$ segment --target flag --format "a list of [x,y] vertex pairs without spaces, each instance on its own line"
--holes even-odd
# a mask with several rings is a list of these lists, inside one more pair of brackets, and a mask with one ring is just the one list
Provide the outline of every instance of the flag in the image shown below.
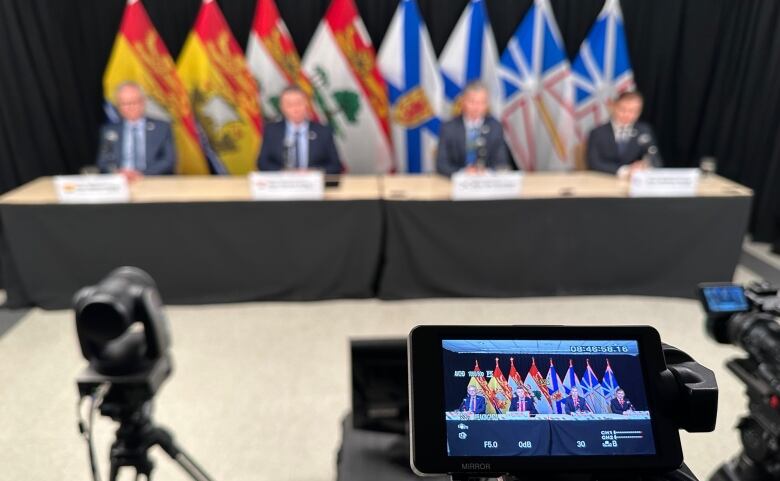
[[570,359],[569,363],[569,367],[565,376],[563,383],[566,398],[570,395],[572,388],[576,387],[581,395],[583,390],[578,377],[574,369],[572,360]]
[[575,116],[580,140],[585,141],[591,129],[608,121],[609,117],[607,105],[617,94],[634,88],[634,83],[619,0],[606,0],[603,8],[582,44],[578,55],[572,65],[575,90]]
[[499,366],[499,359],[497,358],[492,378],[488,384],[496,395],[496,397],[499,402],[499,407],[501,408],[501,412],[507,412],[510,406],[512,395],[512,390]]
[[107,103],[106,108],[108,112],[114,112],[112,105],[114,92],[121,83],[129,81],[137,83],[146,93],[146,116],[171,122],[177,156],[177,172],[187,174],[209,174],[209,169],[200,147],[195,120],[187,93],[177,73],[173,60],[150,20],[141,2],[137,0],[128,0],[103,78],[104,95]]
[[617,381],[608,359],[606,360],[607,364],[606,369],[604,375],[602,379],[602,387],[605,398],[608,404],[612,399],[616,398],[616,390],[620,387]]
[[532,357],[532,364],[525,379],[525,384],[530,390],[532,395],[535,399],[534,403],[536,408],[539,413],[553,413],[551,405],[549,392],[547,388],[546,381],[541,375],[535,363],[535,359]]
[[387,87],[376,65],[374,49],[353,0],[332,0],[325,17],[320,23],[304,56],[303,69],[322,96],[322,101],[343,160],[349,173],[381,173],[391,171],[393,167],[393,158],[390,135]]
[[510,149],[524,171],[547,170],[570,170],[574,165],[574,148],[577,142],[573,110],[573,87],[571,70],[562,39],[549,0],[535,0],[501,56],[499,72],[503,105],[501,118]]
[[594,413],[609,413],[610,411],[607,403],[601,388],[601,385],[588,360],[586,360],[586,371],[581,381],[582,395],[586,400],[588,402]]
[[500,86],[497,73],[498,55],[495,40],[483,0],[471,0],[456,25],[440,56],[439,63],[444,84],[444,103],[442,107],[442,115],[446,118],[460,114],[460,96],[464,87],[472,81],[481,80],[488,88],[490,95],[490,105],[493,116],[500,119],[501,107]]
[[546,380],[553,413],[565,414],[564,403],[563,384],[554,367],[553,360],[550,358],[550,365]]
[[[297,86],[311,99],[317,97],[311,83],[302,70],[299,56],[289,32],[279,13],[274,0],[258,0],[255,16],[249,38],[246,57],[249,68],[258,83],[261,96],[262,110],[267,117],[280,117],[279,96],[284,89],[292,85]],[[312,119],[319,121],[318,109],[310,104]]]
[[[495,391],[490,387],[488,382],[485,379],[484,375],[476,375],[471,378],[469,385],[476,387],[478,392],[484,395],[486,403],[486,414],[495,414],[500,412],[501,405]],[[474,372],[481,373],[479,366],[478,361],[475,360]]]
[[196,118],[203,130],[210,146],[216,153],[225,171],[231,174],[244,174],[255,169],[262,133],[262,119],[256,82],[248,70],[243,53],[233,36],[215,0],[204,0],[193,27],[186,40],[178,61],[178,71],[192,101]]
[[422,20],[415,0],[402,0],[395,13],[378,54],[378,65],[388,85],[393,142],[397,171],[410,173],[431,172],[435,170],[435,152],[437,148],[443,90],[441,76],[428,32]]
[[514,393],[519,385],[523,384],[523,381],[519,373],[516,369],[514,363],[514,357],[510,357],[510,370],[508,374],[508,384],[510,387],[512,392]]

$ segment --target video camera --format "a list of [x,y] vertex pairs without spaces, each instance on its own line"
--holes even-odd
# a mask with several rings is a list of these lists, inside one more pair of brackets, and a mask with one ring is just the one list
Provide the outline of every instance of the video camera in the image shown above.
[[678,429],[690,432],[709,432],[715,428],[718,389],[713,373],[680,350],[661,343],[658,332],[651,327],[575,327],[509,326],[462,327],[456,326],[420,326],[411,331],[408,341],[410,388],[411,466],[419,475],[448,474],[455,480],[494,478],[525,480],[697,480],[684,464]]
[[765,282],[753,282],[746,287],[736,284],[700,284],[699,289],[700,299],[706,312],[706,327],[709,334],[719,343],[732,344],[741,348],[747,353],[748,357],[729,361],[726,365],[746,386],[749,400],[749,414],[741,419],[738,425],[743,446],[742,452],[724,465],[712,476],[711,481],[759,481],[780,479],[780,326],[776,321],[776,316],[780,315],[780,296],[777,288]]

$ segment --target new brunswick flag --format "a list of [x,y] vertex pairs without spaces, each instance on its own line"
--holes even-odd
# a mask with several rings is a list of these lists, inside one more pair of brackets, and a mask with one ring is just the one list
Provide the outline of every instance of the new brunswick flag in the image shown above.
[[133,81],[142,87],[147,97],[146,116],[171,122],[178,160],[177,167],[178,173],[191,174],[209,174],[209,169],[201,149],[195,121],[187,93],[177,73],[173,60],[150,20],[140,0],[128,0],[103,79],[104,96],[108,102],[114,103],[113,96],[117,86],[124,82]]
[[325,17],[321,22],[312,39],[303,60],[303,68],[317,91],[321,92],[324,114],[335,134],[337,145],[350,173],[369,173],[387,172],[393,169],[393,160],[390,135],[388,93],[386,84],[377,67],[374,49],[353,0],[332,0]]
[[215,152],[225,171],[231,174],[243,174],[254,170],[261,142],[262,122],[257,85],[247,67],[243,53],[233,36],[215,0],[204,0],[194,25],[188,37],[178,60],[178,71],[192,102],[196,117],[205,134],[211,149]]
[[[279,13],[274,0],[258,0],[257,6],[247,49],[247,62],[260,87],[263,112],[269,117],[281,116],[279,109],[279,96],[286,87],[295,85],[307,94],[310,99],[319,97],[319,93],[315,92],[311,83],[301,69],[300,58],[287,28]],[[310,112],[314,120],[319,120],[318,110],[310,106]]]

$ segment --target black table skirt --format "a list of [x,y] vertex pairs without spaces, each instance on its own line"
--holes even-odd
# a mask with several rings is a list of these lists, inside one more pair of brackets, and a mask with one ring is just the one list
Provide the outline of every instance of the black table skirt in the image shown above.
[[694,297],[697,283],[707,281],[730,281],[739,258],[750,211],[750,197],[698,197],[694,198],[610,198],[536,199],[476,202],[386,201],[385,206],[386,223],[385,260],[378,295],[386,300],[431,297],[505,297],[592,294],[629,294],[682,297]]
[[70,307],[72,296],[81,286],[93,284],[116,266],[133,265],[145,269],[154,277],[167,304],[197,304],[267,300],[295,301],[344,298],[505,297],[569,294],[628,294],[692,297],[697,282],[730,280],[737,265],[750,208],[750,197],[702,197],[673,199],[579,198],[464,202],[434,201],[219,202],[100,205],[0,205],[0,257],[9,308],[32,305],[53,309]]
[[156,281],[165,302],[175,304],[197,304],[267,300],[297,301],[322,299],[371,297],[375,295],[381,255],[382,217],[380,201],[334,201],[328,202],[224,202],[100,205],[3,205],[0,209],[2,216],[2,262],[9,306],[34,305],[52,309],[70,307],[73,294],[82,286],[94,284],[115,267],[129,264],[147,270]]

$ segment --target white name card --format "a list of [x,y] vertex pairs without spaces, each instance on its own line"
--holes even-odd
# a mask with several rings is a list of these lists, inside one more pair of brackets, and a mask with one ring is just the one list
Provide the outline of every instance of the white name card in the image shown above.
[[324,196],[324,174],[320,171],[291,171],[287,172],[253,172],[249,174],[249,180],[251,193],[253,200],[272,201],[295,200],[322,200]]
[[481,200],[510,199],[519,197],[522,186],[522,173],[518,172],[489,172],[474,174],[460,172],[452,175],[452,196],[453,200]]
[[634,173],[631,178],[629,190],[629,195],[633,197],[670,197],[695,196],[697,193],[700,175],[699,169],[653,169]]
[[90,175],[56,176],[54,182],[57,197],[60,203],[76,204],[89,203],[127,203],[130,199],[130,193],[127,180],[123,175],[113,174],[111,175]]

